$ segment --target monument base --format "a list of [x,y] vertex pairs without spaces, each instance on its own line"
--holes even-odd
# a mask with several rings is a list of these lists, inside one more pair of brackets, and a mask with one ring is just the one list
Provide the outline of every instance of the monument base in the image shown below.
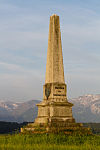
[[85,135],[91,134],[91,132],[89,128],[85,128],[81,123],[75,123],[75,120],[72,115],[72,108],[73,104],[69,103],[68,101],[60,102],[50,102],[43,100],[42,102],[38,104],[38,117],[36,118],[34,123],[30,123],[26,126],[23,128],[21,128],[21,133],[58,133],[62,132],[69,135],[72,134],[87,134]]
[[29,123],[28,125],[23,128],[21,128],[21,133],[28,134],[42,134],[49,133],[47,134],[52,133],[56,134],[58,133],[62,133],[68,135],[92,135],[91,129],[90,128],[82,127],[84,126],[80,123],[69,123],[66,127],[50,126],[46,125],[48,126],[45,125],[45,126],[40,125],[42,126],[36,126],[36,124],[34,123]]

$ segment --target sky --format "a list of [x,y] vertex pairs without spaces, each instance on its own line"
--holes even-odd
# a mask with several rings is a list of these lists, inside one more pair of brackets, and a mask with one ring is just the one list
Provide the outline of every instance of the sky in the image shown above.
[[47,55],[48,40],[49,24],[49,19],[52,14],[56,14],[60,16],[60,21],[62,44],[63,56],[65,80],[67,85],[67,92],[68,98],[73,98],[84,95],[89,94],[100,94],[100,0],[51,0],[16,0],[18,1],[10,0],[0,0],[0,100],[8,101],[9,100],[18,102],[22,101],[35,100],[42,100],[43,96],[43,86],[45,83],[46,59]]

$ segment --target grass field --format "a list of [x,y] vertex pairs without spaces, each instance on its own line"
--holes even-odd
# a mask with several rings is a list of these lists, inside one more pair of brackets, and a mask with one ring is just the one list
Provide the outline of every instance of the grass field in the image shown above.
[[7,135],[0,135],[0,150],[100,150],[100,136],[95,135],[93,136],[69,136],[62,134],[29,134],[16,134],[10,135],[11,134]]

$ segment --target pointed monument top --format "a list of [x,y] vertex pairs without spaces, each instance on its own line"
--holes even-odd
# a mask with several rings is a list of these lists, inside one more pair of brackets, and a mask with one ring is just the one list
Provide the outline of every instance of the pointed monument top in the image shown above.
[[54,19],[55,21],[56,18],[59,19],[59,16],[56,14],[52,14],[54,15],[50,16],[50,19]]
[[54,14],[50,17],[56,16],[60,17],[56,14]]

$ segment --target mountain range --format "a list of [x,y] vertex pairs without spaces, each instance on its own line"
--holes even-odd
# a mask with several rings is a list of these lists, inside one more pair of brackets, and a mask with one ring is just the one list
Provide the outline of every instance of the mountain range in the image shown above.
[[36,104],[40,102],[39,100],[31,100],[27,102],[21,102],[21,103],[9,101],[8,102],[2,101],[0,101],[0,121],[16,122],[20,122],[18,123],[25,122],[33,122],[35,118],[37,115],[37,110],[38,112]]
[[[18,102],[6,101],[8,102],[2,101],[0,99],[0,121],[17,122],[33,122],[37,115],[37,111],[38,111],[36,104],[40,102],[39,100],[32,100],[25,102]],[[74,118],[75,118],[76,122],[100,122],[100,94],[96,95],[94,95],[90,94],[92,95],[87,95],[81,96],[77,98],[74,98],[67,100],[75,105],[73,107],[72,109]]]
[[74,105],[72,109],[73,111],[73,115],[76,120],[76,122],[95,122],[99,123],[100,121],[100,94],[96,94],[98,95],[87,95],[81,96],[77,98],[70,99],[69,101],[73,103]]

